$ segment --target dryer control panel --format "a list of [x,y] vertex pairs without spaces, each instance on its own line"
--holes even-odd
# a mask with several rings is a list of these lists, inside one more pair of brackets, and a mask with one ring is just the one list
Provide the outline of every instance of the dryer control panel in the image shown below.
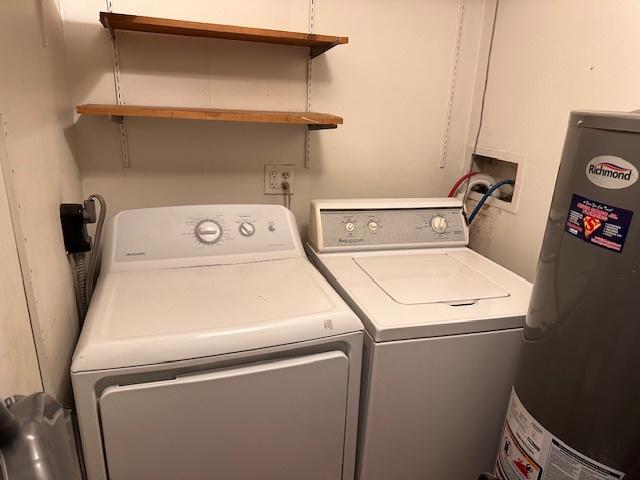
[[204,205],[154,208],[123,211],[114,216],[106,229],[103,268],[107,270],[123,270],[208,265],[226,263],[238,263],[296,256],[301,254],[299,235],[293,215],[285,208],[274,205]]
[[459,246],[468,245],[468,229],[460,200],[448,198],[441,199],[386,199],[364,200],[313,200],[311,208],[309,235],[310,243],[320,252],[352,250],[365,250]]

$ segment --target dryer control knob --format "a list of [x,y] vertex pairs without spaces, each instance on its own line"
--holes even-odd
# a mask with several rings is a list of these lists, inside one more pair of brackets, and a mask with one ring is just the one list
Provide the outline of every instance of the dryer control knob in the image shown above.
[[219,241],[222,236],[222,229],[218,223],[212,220],[203,220],[196,225],[195,230],[196,238],[201,242],[205,244],[213,244]]
[[253,224],[249,222],[242,222],[239,227],[239,231],[242,236],[247,237],[251,237],[255,232],[255,228]]
[[448,227],[448,224],[446,218],[440,215],[435,215],[431,220],[430,224],[432,229],[436,232],[441,234],[446,232]]

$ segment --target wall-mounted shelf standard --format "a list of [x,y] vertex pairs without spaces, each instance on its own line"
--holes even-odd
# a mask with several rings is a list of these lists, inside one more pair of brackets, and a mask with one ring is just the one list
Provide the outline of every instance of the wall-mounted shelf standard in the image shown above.
[[335,46],[348,43],[348,37],[322,35],[285,31],[206,23],[151,17],[104,12],[100,12],[100,20],[103,26],[111,31],[118,30],[124,30],[176,35],[202,37],[286,45],[308,47],[310,48],[310,57],[314,58]]
[[218,121],[281,124],[290,124],[307,125],[310,130],[337,128],[337,124],[343,124],[343,118],[331,114],[312,112],[287,112],[204,108],[164,107],[150,106],[92,104],[86,104],[75,107],[79,114],[105,116],[121,123],[123,117],[167,118]]

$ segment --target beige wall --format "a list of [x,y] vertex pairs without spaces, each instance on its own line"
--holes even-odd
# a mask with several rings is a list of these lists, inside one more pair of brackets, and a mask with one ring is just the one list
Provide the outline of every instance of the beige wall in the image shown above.
[[[25,335],[25,310],[21,304],[24,294],[16,286],[24,281],[45,389],[63,400],[68,400],[69,386],[68,366],[78,332],[78,325],[70,271],[65,254],[61,236],[58,210],[60,202],[81,200],[81,192],[78,170],[74,159],[71,127],[73,120],[66,80],[64,46],[61,23],[56,3],[52,0],[8,0],[0,2],[0,111],[5,121],[6,156],[3,160],[5,180],[10,183],[9,194],[0,194],[0,201],[15,206],[14,229],[21,233],[15,246],[21,255],[24,278],[20,279],[14,263],[9,263],[11,289],[2,284],[2,310],[8,298],[18,302],[13,311],[0,315],[1,329],[13,335],[10,342]],[[25,340],[19,356],[12,356],[11,363],[3,366],[10,371],[24,373],[29,382],[0,386],[0,394],[6,394],[13,390],[24,390],[39,388],[33,377],[32,343]],[[6,215],[0,222],[4,230],[7,226]],[[3,275],[9,273],[2,262]]]
[[[54,0],[10,1],[0,4],[2,70],[0,108],[6,133],[5,175],[9,190],[0,197],[6,204],[3,221],[6,240],[2,254],[8,268],[3,270],[2,295],[15,301],[3,301],[1,324],[4,334],[3,367],[15,376],[4,376],[0,394],[43,387],[64,401],[69,399],[69,364],[78,331],[70,271],[63,249],[58,216],[58,204],[82,199],[77,161],[82,168],[85,191],[105,193],[112,213],[124,208],[183,203],[266,202],[281,200],[262,195],[263,163],[294,163],[298,169],[294,210],[302,226],[306,221],[310,198],[325,196],[410,196],[443,194],[453,175],[437,166],[442,145],[459,4],[451,1],[352,1],[323,0],[316,2],[316,30],[351,36],[351,42],[314,61],[313,108],[346,116],[346,125],[338,130],[312,133],[312,169],[303,169],[305,132],[301,127],[219,124],[202,122],[134,120],[127,122],[132,168],[121,169],[117,126],[101,118],[73,118],[70,105],[85,102],[113,102],[112,49],[107,33],[95,21],[105,2],[88,0],[64,0],[59,7]],[[127,103],[163,104],[303,110],[306,104],[306,51],[302,49],[218,41],[129,34],[120,36],[124,95]],[[226,2],[191,2],[114,2],[114,10],[146,14],[306,31],[309,13],[307,0]],[[470,0],[465,11],[465,37],[457,79],[456,114],[468,118],[468,97],[472,91],[483,8],[481,0]],[[469,123],[462,119],[451,128],[449,158],[459,156]],[[6,208],[12,207],[17,241],[12,245]],[[58,8],[65,13],[64,41]],[[38,376],[34,345],[39,357],[42,379]]]
[[[118,127],[104,118],[79,117],[77,125],[84,193],[100,192],[106,196],[111,214],[121,209],[160,205],[202,203],[281,202],[281,198],[263,196],[263,164],[268,163],[290,163],[296,166],[295,194],[292,207],[300,225],[306,224],[311,197],[348,197],[417,196],[445,194],[457,171],[439,168],[460,2],[449,0],[315,0],[315,32],[350,36],[349,45],[337,47],[313,61],[312,109],[345,116],[345,124],[336,130],[311,132],[311,169],[304,169],[305,127],[215,123],[171,120],[126,119],[131,168],[121,169]],[[306,50],[298,48],[120,32],[119,36],[123,95],[126,103],[304,110],[306,105]],[[97,21],[99,11],[105,8],[104,0],[62,0],[73,103],[114,102],[111,44],[107,33]],[[309,0],[226,0],[163,2],[148,0],[113,0],[113,11],[262,27],[307,31],[309,17]],[[456,85],[456,113],[461,119],[452,126],[449,159],[461,156],[466,136],[483,10],[482,0],[466,0],[465,36]]]
[[[518,214],[514,215],[491,208],[485,210],[485,218],[479,217],[472,232],[472,247],[531,280],[534,273],[563,144],[569,112],[574,109],[632,110],[640,108],[640,44],[637,40],[637,20],[640,16],[640,3],[632,0],[501,0],[487,95],[485,120],[480,142],[481,146],[527,155],[527,165]],[[479,92],[476,92],[475,113],[477,117]]]
[[5,163],[6,155],[4,136],[0,131],[0,296],[0,399],[15,394],[28,394],[42,389],[41,381],[36,353],[22,280],[10,212],[2,165]]

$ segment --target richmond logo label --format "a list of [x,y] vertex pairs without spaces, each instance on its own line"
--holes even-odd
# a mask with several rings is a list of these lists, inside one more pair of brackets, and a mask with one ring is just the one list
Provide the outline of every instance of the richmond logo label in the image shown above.
[[603,188],[612,189],[620,189],[628,187],[635,183],[638,179],[638,171],[633,164],[619,157],[605,155],[593,158],[586,166],[586,176],[592,183]]

